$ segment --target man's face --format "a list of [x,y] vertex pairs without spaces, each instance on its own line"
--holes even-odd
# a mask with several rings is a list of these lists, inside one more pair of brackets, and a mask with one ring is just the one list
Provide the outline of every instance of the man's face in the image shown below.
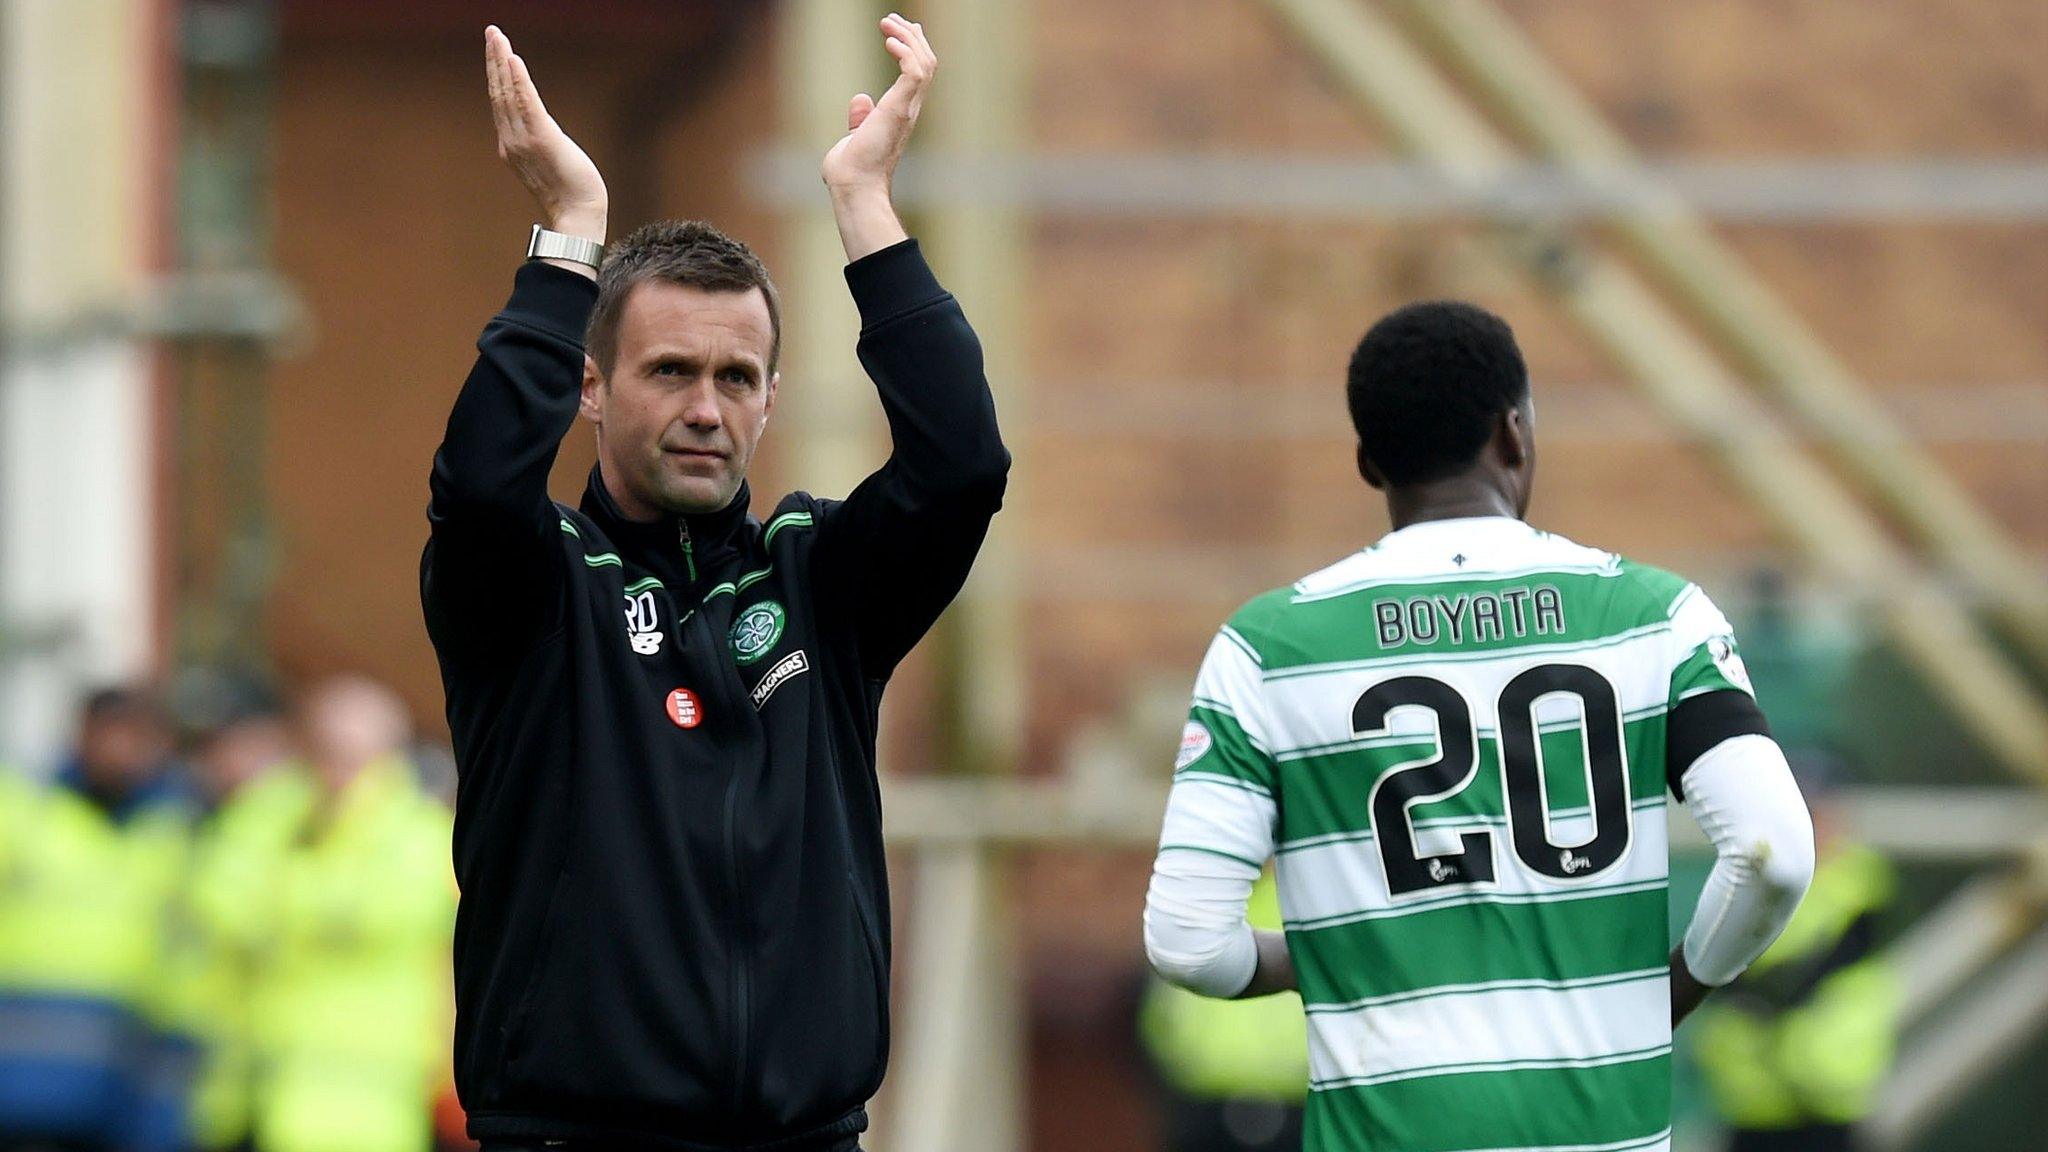
[[222,802],[245,785],[291,757],[293,750],[290,728],[280,717],[255,716],[240,720],[208,736],[195,753],[192,764],[199,785],[212,802]]
[[296,717],[299,741],[315,777],[333,792],[345,788],[371,761],[403,751],[409,736],[409,724],[402,702],[387,688],[359,677],[340,677],[317,685],[302,701]]
[[122,711],[115,711],[85,720],[79,739],[79,760],[86,780],[95,787],[123,794],[148,782],[155,774],[169,747],[167,737],[158,723],[149,715]]
[[633,287],[621,310],[614,365],[608,378],[587,360],[580,412],[598,426],[598,452],[607,487],[623,512],[636,519],[655,519],[665,514],[713,512],[729,505],[745,477],[774,402],[778,378],[768,368],[774,337],[766,300],[761,291],[719,292],[649,280]]

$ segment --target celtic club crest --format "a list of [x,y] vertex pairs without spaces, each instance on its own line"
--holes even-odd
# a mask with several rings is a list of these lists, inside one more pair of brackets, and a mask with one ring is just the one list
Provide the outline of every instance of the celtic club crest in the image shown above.
[[747,608],[736,618],[731,631],[731,643],[737,662],[742,665],[751,664],[765,656],[775,645],[781,637],[786,621],[784,609],[775,601],[765,601]]

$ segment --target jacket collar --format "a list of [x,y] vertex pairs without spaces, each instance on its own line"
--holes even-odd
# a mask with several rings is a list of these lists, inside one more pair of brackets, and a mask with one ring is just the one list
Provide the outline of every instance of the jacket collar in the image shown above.
[[651,555],[666,556],[678,550],[682,527],[686,524],[699,561],[714,552],[736,546],[736,537],[747,520],[750,503],[750,488],[744,480],[731,503],[719,511],[665,516],[655,521],[636,521],[627,517],[618,507],[604,483],[598,466],[593,464],[579,508],[602,528],[612,542],[641,556]]
[[73,754],[61,763],[52,781],[56,787],[73,793],[90,804],[114,823],[121,824],[151,807],[176,803],[183,797],[166,766],[159,766],[143,781],[126,793],[116,794],[91,786],[81,758]]

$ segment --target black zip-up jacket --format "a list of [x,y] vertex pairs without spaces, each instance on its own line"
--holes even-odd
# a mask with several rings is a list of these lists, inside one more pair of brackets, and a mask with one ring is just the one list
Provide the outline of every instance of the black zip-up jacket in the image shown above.
[[1008,467],[974,332],[910,240],[857,261],[845,271],[863,321],[859,358],[879,388],[894,454],[842,502],[791,493],[764,523],[749,515],[745,488],[725,511],[638,524],[622,517],[595,471],[578,508],[550,501],[547,473],[576,414],[593,282],[540,262],[520,268],[509,304],[486,326],[433,467],[421,598],[441,668],[460,777],[453,851],[462,893],[455,945],[457,1084],[476,1138],[588,1139],[623,1148],[800,1148],[836,1145],[862,1129],[888,1050],[889,908],[875,766],[876,710],[888,675],[959,590],[1001,499]]

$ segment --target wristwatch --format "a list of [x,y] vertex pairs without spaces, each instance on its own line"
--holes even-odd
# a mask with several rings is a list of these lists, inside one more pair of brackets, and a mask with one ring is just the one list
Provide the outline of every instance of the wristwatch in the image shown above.
[[533,227],[527,254],[528,259],[559,259],[586,265],[595,270],[600,266],[605,251],[604,245],[583,237],[551,231],[536,223]]

